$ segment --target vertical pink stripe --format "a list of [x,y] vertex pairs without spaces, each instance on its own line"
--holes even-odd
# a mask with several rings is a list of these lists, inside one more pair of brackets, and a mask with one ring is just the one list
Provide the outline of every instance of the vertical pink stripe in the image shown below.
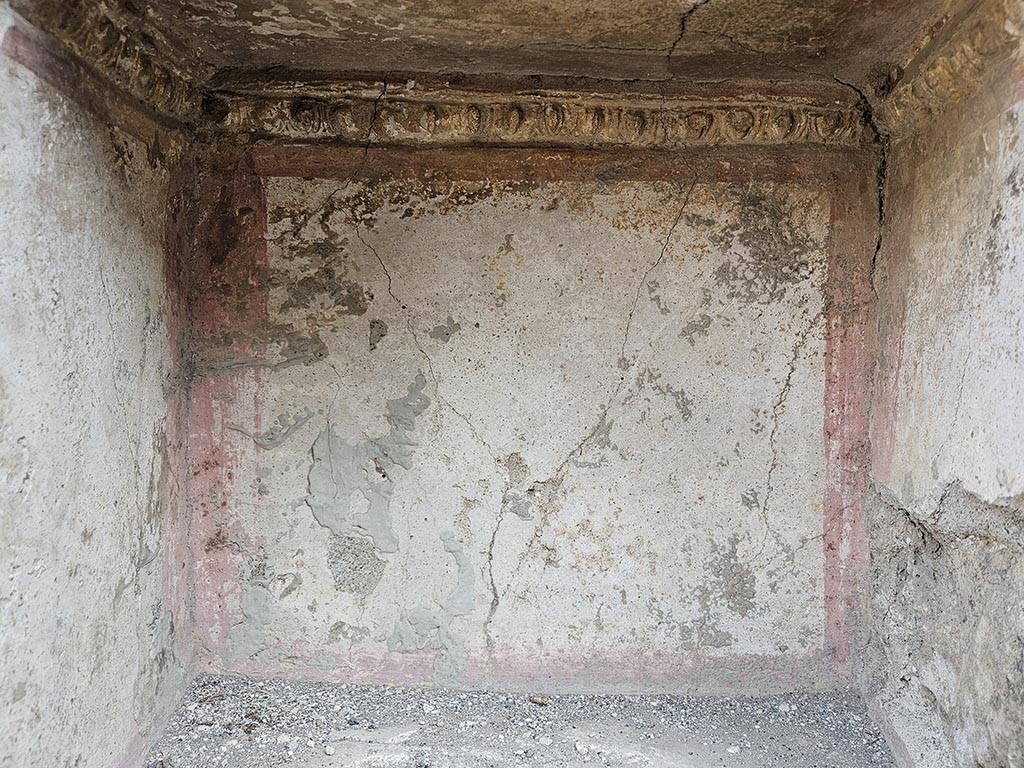
[[877,228],[871,186],[863,184],[860,190],[838,190],[832,211],[833,248],[830,254],[826,291],[827,309],[825,371],[825,415],[824,428],[826,461],[823,528],[825,635],[826,650],[837,665],[843,668],[851,658],[851,638],[863,594],[864,578],[869,556],[865,519],[865,495],[868,488],[870,449],[868,418],[875,336],[874,305],[871,288],[871,265]]
[[261,181],[242,160],[229,169],[212,172],[201,181],[192,261],[195,270],[191,308],[193,343],[198,372],[191,388],[189,426],[189,502],[195,590],[195,650],[198,663],[217,666],[219,648],[228,640],[232,626],[243,621],[241,562],[239,551],[251,551],[254,542],[240,520],[237,488],[244,474],[258,465],[257,446],[231,426],[259,434],[258,414],[262,405],[263,377],[259,368],[248,364],[215,370],[211,365],[264,358],[267,309],[265,274],[267,267],[265,194]]

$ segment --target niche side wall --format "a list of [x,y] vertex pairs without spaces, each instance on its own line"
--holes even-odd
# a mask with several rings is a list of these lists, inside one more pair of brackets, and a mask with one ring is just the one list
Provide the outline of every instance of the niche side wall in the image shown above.
[[1024,555],[1024,357],[1024,162],[1022,152],[1024,79],[1020,51],[1004,53],[989,63],[973,97],[947,107],[911,136],[895,144],[890,158],[884,245],[877,272],[880,328],[879,373],[872,418],[872,472],[877,495],[871,507],[872,597],[867,683],[876,711],[889,721],[898,755],[906,766],[1007,766],[1024,764]]
[[0,259],[0,463],[0,683],[4,698],[0,723],[0,763],[4,766],[134,766],[183,690],[188,651],[183,536],[184,399],[179,366],[185,307],[174,265],[165,261],[165,213],[175,181],[141,138],[85,111],[76,100],[92,92],[78,69],[52,55],[37,38],[0,7],[4,57],[0,55],[0,225],[4,245]]
[[764,691],[830,687],[846,680],[864,557],[862,494],[866,486],[866,402],[872,350],[869,271],[877,216],[872,156],[795,148],[695,157],[482,150],[449,151],[264,149],[221,162],[204,183],[193,319],[197,366],[191,406],[190,493],[196,561],[197,657],[212,670],[324,680],[586,690]]

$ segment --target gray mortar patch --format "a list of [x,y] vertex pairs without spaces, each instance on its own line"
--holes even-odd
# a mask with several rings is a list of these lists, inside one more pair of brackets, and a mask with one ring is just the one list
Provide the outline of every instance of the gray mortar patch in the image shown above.
[[388,641],[389,651],[400,653],[408,653],[426,649],[438,650],[434,660],[433,683],[438,686],[454,686],[460,683],[468,658],[464,640],[452,630],[451,625],[454,618],[472,615],[475,603],[474,588],[475,576],[471,561],[463,546],[452,529],[446,529],[441,535],[445,550],[454,558],[457,568],[456,585],[441,610],[425,606],[419,606],[411,610],[403,610]]
[[532,488],[525,493],[515,490],[513,487],[522,483],[529,477],[529,466],[518,452],[510,454],[499,462],[505,469],[508,476],[508,486],[504,492],[501,504],[502,514],[509,512],[525,520],[533,519],[532,509],[533,503],[531,496]]
[[[281,325],[274,325],[266,328],[266,337],[275,339],[274,346],[279,347],[276,359],[272,357],[260,358],[240,358],[225,360],[210,360],[198,359],[195,364],[195,376],[229,374],[248,368],[265,368],[271,370],[280,370],[296,365],[310,365],[327,357],[327,347],[317,332],[308,333],[291,330],[289,326]],[[231,341],[230,337],[226,336],[221,340],[225,345]]]
[[502,513],[509,512],[524,520],[529,520],[533,519],[532,508],[533,504],[532,500],[529,496],[513,491],[506,491],[503,497],[501,505]]
[[731,536],[727,550],[718,550],[717,556],[710,564],[710,570],[714,575],[718,593],[731,611],[743,617],[747,616],[754,607],[756,594],[756,577],[748,565],[740,562],[737,553],[738,537]]
[[225,661],[232,665],[241,663],[262,651],[269,644],[268,632],[277,611],[276,601],[270,587],[276,580],[275,575],[270,571],[263,553],[259,551],[246,556],[243,561],[242,594],[239,607],[245,619],[232,625],[228,642],[224,644],[221,654]]
[[347,241],[337,243],[328,241],[304,242],[300,240],[284,250],[282,257],[290,268],[283,270],[275,270],[271,277],[271,284],[281,286],[287,291],[287,297],[280,306],[280,310],[286,312],[290,310],[314,311],[321,324],[327,318],[366,314],[374,295],[369,290],[352,279],[353,266],[348,262],[346,251]]
[[381,320],[375,319],[370,321],[369,334],[369,351],[375,351],[381,342],[387,336],[388,327],[386,323]]
[[455,321],[451,315],[448,316],[445,324],[436,326],[429,332],[430,337],[440,341],[445,344],[451,339],[454,334],[461,330],[461,325]]
[[[284,343],[280,351],[281,361],[275,365],[278,369],[295,364],[303,364],[308,365],[323,359],[327,357],[328,351],[325,343],[317,332],[288,331],[284,336]],[[270,333],[274,333],[273,328]]]
[[700,610],[700,619],[695,625],[674,621],[671,610],[662,608],[652,601],[647,610],[661,622],[670,624],[680,637],[682,646],[687,650],[698,650],[703,647],[726,648],[733,644],[735,637],[718,626],[716,608],[721,605],[734,614],[745,617],[755,608],[756,586],[756,577],[748,565],[738,560],[738,537],[732,536],[725,550],[715,545],[713,557],[706,563],[705,571],[711,576],[708,581],[697,586],[691,593]]
[[289,284],[290,296],[281,306],[281,311],[306,308],[316,303],[325,311],[336,316],[361,315],[366,313],[373,296],[366,288],[352,281],[344,280],[335,282],[336,278],[333,270],[321,266],[314,275],[308,275]]
[[666,315],[670,314],[670,309],[663,299],[660,293],[660,286],[657,280],[649,280],[647,284],[647,291],[650,300],[662,315]]
[[398,552],[398,540],[392,526],[390,503],[393,486],[392,475],[398,467],[411,470],[414,450],[418,444],[413,437],[416,418],[428,408],[431,402],[424,392],[426,380],[422,374],[417,374],[406,395],[387,402],[385,417],[390,427],[388,434],[382,437],[351,443],[339,436],[329,422],[314,441],[311,451],[312,461],[308,477],[308,494],[305,500],[317,521],[339,537],[368,537],[379,551],[390,553]]
[[283,599],[295,592],[300,588],[303,582],[302,576],[296,573],[293,574],[284,574],[278,577],[277,580],[287,582],[281,592],[278,599]]
[[378,585],[388,564],[377,556],[377,551],[372,541],[363,537],[331,535],[328,546],[327,563],[334,579],[335,588],[340,592],[345,592],[363,596],[369,595]]
[[350,624],[344,621],[336,621],[330,628],[328,634],[328,638],[330,642],[337,642],[343,639],[352,642],[357,642],[370,636],[370,631],[366,628]]
[[661,395],[669,401],[680,415],[683,421],[689,421],[693,415],[692,407],[693,403],[691,399],[683,389],[674,387],[670,384],[662,381],[662,374],[654,368],[646,367],[643,373],[639,376],[638,383],[640,387],[647,385],[655,392]]
[[280,446],[296,431],[313,418],[315,412],[307,407],[303,413],[287,414],[280,414],[273,424],[260,435],[256,435],[236,425],[228,424],[227,429],[240,433],[252,439],[254,443],[266,450],[270,450]]

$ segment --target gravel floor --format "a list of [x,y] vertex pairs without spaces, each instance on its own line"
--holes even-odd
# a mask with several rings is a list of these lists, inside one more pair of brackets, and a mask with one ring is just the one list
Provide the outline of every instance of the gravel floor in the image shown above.
[[412,768],[481,768],[485,766],[639,766],[683,768],[871,768],[894,765],[880,734],[870,722],[859,699],[851,694],[796,694],[759,698],[706,698],[675,696],[544,696],[250,680],[237,677],[205,677],[195,681],[178,712],[146,763],[147,768],[269,768],[286,765],[301,768],[381,767]]

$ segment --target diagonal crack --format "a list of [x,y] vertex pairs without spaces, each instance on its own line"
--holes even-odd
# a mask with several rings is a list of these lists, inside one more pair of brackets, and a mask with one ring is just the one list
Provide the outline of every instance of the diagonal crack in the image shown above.
[[639,304],[642,292],[652,272],[660,266],[663,261],[676,229],[688,204],[693,190],[697,181],[697,176],[694,172],[694,177],[687,190],[683,200],[666,236],[656,260],[647,268],[637,286],[635,293],[627,318],[620,354],[620,361],[626,361],[625,350],[629,337],[635,312]]
[[690,8],[690,9],[680,16],[679,23],[679,31],[677,36],[666,52],[666,68],[671,74],[671,60],[677,48],[681,42],[687,31],[687,25],[691,16],[697,11],[712,1],[710,0],[700,0]]
[[771,454],[771,460],[767,471],[765,497],[759,509],[759,515],[765,528],[759,548],[751,561],[755,561],[763,553],[768,536],[772,531],[769,520],[769,507],[774,488],[774,475],[778,468],[779,450],[777,439],[781,414],[785,411],[785,404],[791,389],[797,362],[813,331],[817,329],[824,316],[824,309],[816,314],[801,332],[793,348],[787,364],[787,371],[781,388],[772,408],[773,421],[769,436],[769,447]]
[[487,551],[487,568],[489,584],[491,592],[491,600],[483,628],[489,661],[492,666],[494,661],[494,641],[490,628],[500,604],[501,596],[498,591],[494,576],[494,551],[496,540],[506,512],[506,508],[503,504],[499,509],[495,525],[492,531]]
[[[496,465],[501,463],[494,449],[483,437],[469,418],[455,407],[441,392],[439,379],[434,369],[432,359],[422,343],[405,305],[394,292],[394,282],[390,271],[377,249],[364,238],[358,224],[355,228],[356,237],[375,257],[385,276],[388,294],[405,314],[405,324],[415,345],[425,362],[433,385],[436,398],[463,422],[474,437],[484,448]],[[493,572],[494,549],[498,533],[505,516],[505,507],[500,506],[495,526],[491,534],[487,552],[487,567],[492,596],[488,615],[483,628],[489,658],[493,660],[494,642],[490,632],[490,625],[499,606],[500,600]],[[511,478],[506,481],[505,494],[511,489]]]
[[428,373],[432,381],[437,399],[463,422],[475,438],[484,448],[496,464],[498,460],[497,455],[490,444],[484,439],[470,419],[453,405],[441,392],[439,379],[434,369],[432,359],[422,343],[409,315],[407,305],[398,298],[393,289],[393,280],[390,271],[377,249],[363,237],[359,226],[355,225],[356,238],[373,254],[384,273],[387,283],[387,290],[389,295],[405,314],[405,323],[416,347],[425,362]]
[[[562,461],[545,480],[533,482],[530,487],[530,493],[538,493],[543,490],[550,496],[561,486],[570,463],[574,457],[581,456],[588,443],[596,437],[607,424],[607,415],[625,388],[627,379],[623,374],[614,390],[600,409],[600,415],[594,425],[586,434],[566,455]],[[693,177],[684,195],[682,201],[662,244],[657,258],[644,272],[638,284],[631,303],[620,349],[619,367],[626,371],[632,369],[636,360],[626,360],[625,351],[632,328],[632,322],[640,300],[644,286],[653,272],[663,262],[676,230],[688,205],[699,175],[690,167]],[[500,597],[507,595],[526,558],[536,545],[546,524],[548,515],[545,511],[541,516],[530,539],[521,552]],[[488,629],[499,602],[496,586],[492,577],[492,609],[485,626],[485,633]],[[501,522],[502,514],[491,540],[492,550],[498,528]]]
[[374,99],[371,114],[364,139],[362,143],[362,152],[360,161],[343,184],[331,191],[318,206],[305,212],[304,216],[293,226],[289,232],[281,235],[278,239],[285,237],[294,238],[315,216],[320,215],[322,220],[329,215],[326,210],[336,196],[344,192],[363,169],[368,159],[368,154],[373,138],[373,131],[377,121],[381,102],[386,95],[389,85],[385,77],[380,91]]
[[[405,314],[405,323],[413,341],[424,360],[438,400],[462,421],[496,464],[501,463],[497,453],[483,437],[469,418],[455,407],[441,392],[439,379],[434,369],[432,358],[424,347],[407,311],[407,306],[395,292],[393,276],[379,251],[364,237],[360,227],[355,225],[356,238],[375,258],[384,274],[389,295]],[[491,593],[491,600],[483,628],[489,657],[493,660],[494,642],[490,628],[503,597],[507,594],[530,551],[534,548],[543,530],[548,514],[543,512],[529,541],[523,549],[504,589],[499,591],[494,572],[494,552],[500,532],[508,511],[503,504],[498,512],[487,547],[487,576]],[[696,172],[690,167],[692,177],[655,260],[644,270],[632,297],[620,347],[619,367],[625,370],[632,369],[637,360],[626,360],[626,350],[633,328],[633,322],[645,285],[654,271],[663,263],[698,180]],[[532,482],[529,492],[532,496],[543,492],[550,499],[561,485],[572,460],[582,454],[588,444],[606,427],[608,413],[626,387],[627,377],[622,375],[618,384],[600,410],[599,417],[593,427],[577,442],[546,480]],[[506,482],[505,495],[511,490],[512,480],[510,476]]]

